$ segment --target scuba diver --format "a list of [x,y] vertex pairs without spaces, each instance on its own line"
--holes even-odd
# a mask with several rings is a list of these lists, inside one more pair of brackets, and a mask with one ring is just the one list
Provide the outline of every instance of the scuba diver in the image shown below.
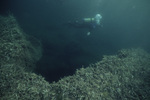
[[101,26],[101,22],[102,16],[100,14],[96,14],[94,18],[84,18],[80,21],[76,20],[75,22],[68,22],[68,26],[74,27],[77,28],[87,28],[88,30],[87,35],[90,35],[92,30],[98,26]]

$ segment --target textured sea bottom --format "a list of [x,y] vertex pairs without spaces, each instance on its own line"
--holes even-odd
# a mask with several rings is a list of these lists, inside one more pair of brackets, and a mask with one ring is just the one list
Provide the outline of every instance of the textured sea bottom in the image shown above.
[[0,44],[0,94],[1,100],[149,100],[150,98],[150,67],[150,54],[142,49],[125,49],[118,51],[118,55],[113,55],[103,56],[103,59],[94,64],[89,65],[88,67],[84,68],[77,69],[75,74],[71,76],[67,76],[61,79],[57,82],[50,83],[46,81],[43,77],[34,73],[35,63],[39,60],[41,53],[41,48],[40,43],[37,39],[33,39],[33,37],[28,36],[22,32],[17,23],[17,22],[13,16],[4,17],[0,16],[0,37],[1,35]]

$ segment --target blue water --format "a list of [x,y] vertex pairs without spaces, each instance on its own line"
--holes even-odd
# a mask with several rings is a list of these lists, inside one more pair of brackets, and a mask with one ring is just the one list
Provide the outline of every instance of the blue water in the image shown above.
[[[116,54],[119,49],[126,48],[135,48],[140,47],[150,52],[150,38],[149,40],[150,34],[150,27],[149,29],[150,22],[149,17],[150,19],[150,5],[149,7],[150,1],[148,0],[3,0],[0,6],[0,14],[5,15],[11,13],[18,19],[19,24],[26,34],[32,35],[37,38],[42,42],[43,48],[43,56],[37,64],[37,70],[36,68],[37,73],[41,74],[49,81],[56,81],[62,77],[73,74],[77,68],[83,67],[87,67],[90,63],[94,63],[102,59],[102,56],[105,55]],[[81,19],[87,17],[94,17],[96,13],[101,13],[102,17],[101,23],[102,27],[93,29],[89,36],[87,35],[88,29],[81,29],[69,27],[65,25],[67,22],[76,20]]]

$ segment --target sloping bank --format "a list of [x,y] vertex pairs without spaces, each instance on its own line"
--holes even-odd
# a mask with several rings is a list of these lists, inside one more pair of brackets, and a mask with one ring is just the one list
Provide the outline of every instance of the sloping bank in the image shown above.
[[67,76],[63,78],[57,82],[49,83],[45,81],[43,77],[34,73],[35,63],[40,59],[41,55],[41,46],[40,42],[36,39],[32,37],[28,36],[24,33],[22,31],[18,25],[16,20],[13,16],[9,16],[5,17],[0,16],[0,76],[0,100],[150,100],[150,55],[145,51],[141,49],[124,49],[119,51],[117,55],[104,56],[102,60],[94,64],[92,64],[85,68],[78,69],[73,76]]

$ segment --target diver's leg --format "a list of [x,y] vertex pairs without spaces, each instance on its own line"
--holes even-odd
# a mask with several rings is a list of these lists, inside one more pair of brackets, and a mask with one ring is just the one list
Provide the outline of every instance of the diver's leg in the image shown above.
[[77,21],[71,22],[72,21],[68,22],[68,26],[76,28],[83,28],[83,22],[81,21]]

